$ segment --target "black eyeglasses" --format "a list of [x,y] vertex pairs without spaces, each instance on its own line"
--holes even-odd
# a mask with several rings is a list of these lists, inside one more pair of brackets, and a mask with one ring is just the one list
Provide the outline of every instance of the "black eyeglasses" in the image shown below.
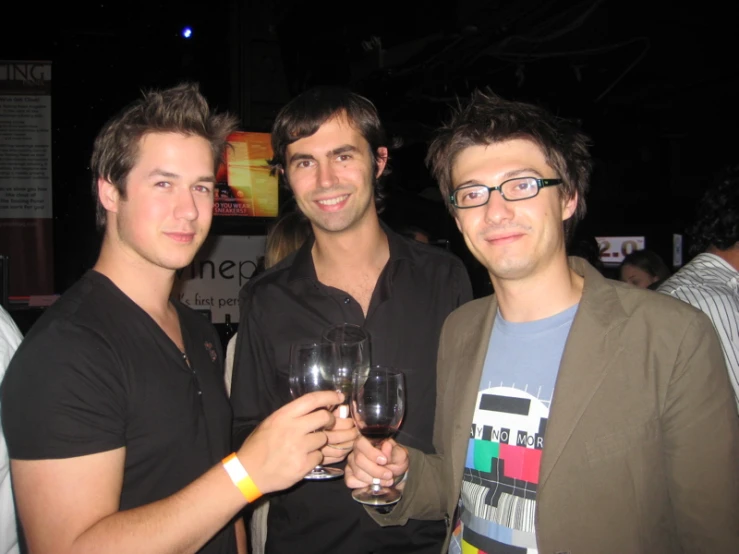
[[495,187],[490,187],[480,184],[465,185],[455,190],[450,196],[451,203],[458,209],[464,209],[477,207],[487,204],[493,191],[498,190],[505,201],[519,201],[535,197],[543,187],[560,185],[563,181],[559,179],[542,179],[531,177],[521,177],[507,180]]

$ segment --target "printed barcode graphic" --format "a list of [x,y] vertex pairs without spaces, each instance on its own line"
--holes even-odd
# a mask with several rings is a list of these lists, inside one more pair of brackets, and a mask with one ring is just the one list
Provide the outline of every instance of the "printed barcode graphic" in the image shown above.
[[462,487],[462,493],[465,506],[473,506],[472,512],[477,517],[523,532],[531,533],[535,532],[534,522],[536,501],[505,493],[501,493],[498,499],[497,507],[492,505],[493,492],[487,487],[464,480]]

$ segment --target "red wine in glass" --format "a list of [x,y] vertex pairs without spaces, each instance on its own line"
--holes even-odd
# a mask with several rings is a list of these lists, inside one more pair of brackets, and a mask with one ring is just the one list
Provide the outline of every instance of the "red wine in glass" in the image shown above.
[[379,445],[385,440],[395,435],[397,429],[394,429],[388,425],[369,425],[361,430],[361,434],[369,440],[374,445]]
[[[392,368],[376,366],[371,368],[364,382],[358,382],[358,376],[353,387],[351,407],[352,415],[361,434],[369,440],[374,446],[379,447],[383,441],[391,437],[398,431],[403,419],[405,408],[405,381],[403,373]],[[364,489],[356,489],[351,495],[357,502],[374,506],[385,506],[397,503],[403,495],[394,487],[383,487],[378,482]]]

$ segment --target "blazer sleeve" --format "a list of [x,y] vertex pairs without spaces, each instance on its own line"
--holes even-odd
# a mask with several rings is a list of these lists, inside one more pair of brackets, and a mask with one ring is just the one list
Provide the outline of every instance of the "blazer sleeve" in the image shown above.
[[680,342],[672,376],[666,393],[662,422],[663,439],[668,483],[679,537],[684,553],[710,552],[714,554],[739,553],[739,420],[722,350],[716,333],[709,319],[703,313],[696,313]]

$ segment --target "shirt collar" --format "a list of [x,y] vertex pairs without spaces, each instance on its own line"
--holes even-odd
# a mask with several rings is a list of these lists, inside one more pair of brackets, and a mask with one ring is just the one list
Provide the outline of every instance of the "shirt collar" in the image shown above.
[[723,276],[726,285],[736,293],[739,288],[739,271],[725,260],[719,256],[708,252],[699,253],[688,265],[701,266],[720,271],[719,275]]
[[[312,235],[303,245],[298,251],[290,269],[289,278],[290,281],[301,279],[305,279],[317,281],[317,277],[311,251],[316,238]],[[411,247],[403,237],[391,230],[389,226],[380,219],[380,225],[388,240],[389,250],[389,256],[388,265],[393,264],[400,259],[412,260],[413,254]]]
[[720,269],[726,271],[728,275],[736,277],[739,273],[734,267],[725,260],[719,256],[708,252],[704,252],[697,255],[691,263],[706,265],[716,269]]

